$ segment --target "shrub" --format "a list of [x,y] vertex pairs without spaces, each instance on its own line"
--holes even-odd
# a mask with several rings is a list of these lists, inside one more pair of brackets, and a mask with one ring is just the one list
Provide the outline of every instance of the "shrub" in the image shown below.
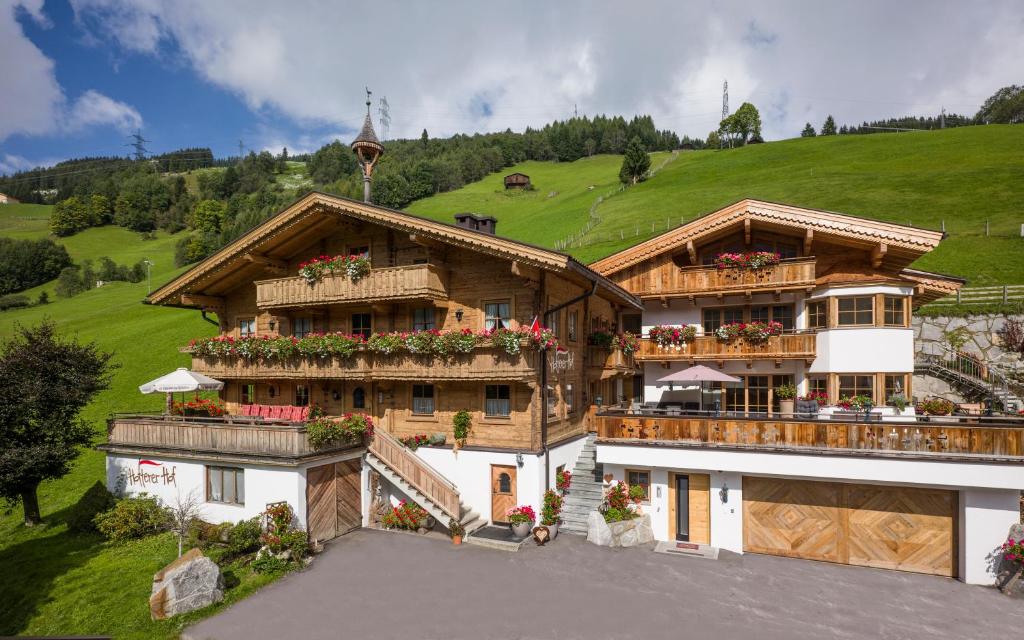
[[233,525],[228,535],[228,551],[233,554],[240,555],[257,551],[262,544],[261,540],[262,530],[259,518],[254,518],[247,520],[243,520]]
[[[629,503],[637,501],[636,495],[642,498],[642,487],[630,487],[623,482],[619,482],[612,486],[606,495],[601,511],[606,522],[615,522],[637,518],[638,514],[629,508]],[[633,489],[639,488],[640,492],[635,495]]]
[[192,521],[189,526],[187,539],[189,547],[198,547],[204,550],[212,544],[217,544],[225,542],[233,527],[230,523],[214,524],[203,521],[197,518]]
[[560,514],[563,504],[563,499],[561,495],[553,490],[549,489],[544,493],[542,512],[542,516],[541,525],[548,526],[559,524]]
[[70,509],[67,520],[68,530],[77,533],[96,531],[94,520],[98,514],[107,511],[113,507],[116,501],[114,497],[100,481],[96,481]]
[[472,425],[472,419],[470,413],[465,410],[461,410],[453,416],[453,425],[454,437],[460,446],[465,446],[471,431]]
[[169,521],[167,511],[161,506],[156,498],[143,494],[138,496],[119,500],[112,509],[97,515],[94,520],[97,530],[109,540],[119,542],[143,537],[157,533],[167,528]]
[[415,531],[423,525],[429,514],[423,509],[417,505],[402,500],[398,506],[393,508],[381,518],[381,522],[387,528],[394,528],[411,530]]
[[279,536],[281,548],[280,551],[286,550],[290,551],[293,560],[298,560],[308,555],[309,549],[308,537],[306,532],[302,530],[294,529],[284,533]]
[[254,571],[262,574],[275,573],[284,571],[287,567],[286,561],[270,553],[264,553],[254,560],[251,566]]
[[0,298],[0,311],[5,311],[11,309],[29,307],[30,302],[27,296],[17,294],[1,295]]
[[335,420],[321,417],[310,420],[306,426],[309,442],[315,448],[321,448],[345,441],[350,442],[360,442],[364,437],[373,437],[373,423],[369,416],[358,414],[347,414],[339,420]]

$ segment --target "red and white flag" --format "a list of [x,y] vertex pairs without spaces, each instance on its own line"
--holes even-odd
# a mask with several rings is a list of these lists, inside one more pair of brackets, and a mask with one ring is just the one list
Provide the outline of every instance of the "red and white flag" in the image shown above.
[[529,331],[533,336],[539,336],[541,332],[541,326],[537,316],[535,316],[530,326]]

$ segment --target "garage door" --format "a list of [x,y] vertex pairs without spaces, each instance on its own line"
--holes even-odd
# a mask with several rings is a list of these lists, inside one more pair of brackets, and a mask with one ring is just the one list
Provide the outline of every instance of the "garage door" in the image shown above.
[[744,551],[956,577],[957,496],[954,491],[743,477]]
[[361,525],[360,461],[356,459],[308,468],[307,473],[307,529],[311,539],[327,540],[348,532]]

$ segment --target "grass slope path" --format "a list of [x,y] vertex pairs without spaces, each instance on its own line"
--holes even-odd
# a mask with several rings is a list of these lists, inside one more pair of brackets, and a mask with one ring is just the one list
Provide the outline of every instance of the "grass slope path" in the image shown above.
[[[748,197],[834,211],[934,229],[944,224],[949,236],[938,249],[917,262],[915,267],[965,276],[971,286],[1024,283],[1024,243],[1019,229],[1024,220],[1024,125],[991,125],[913,133],[801,138],[721,151],[679,152],[679,157],[650,179],[600,204],[600,223],[570,251],[580,260],[591,262],[733,202]],[[447,222],[459,210],[497,216],[501,235],[549,247],[585,226],[592,197],[587,185],[602,193],[616,186],[620,156],[597,156],[572,163],[522,163],[507,170],[529,173],[538,191],[506,195],[497,174],[459,190],[412,203],[408,211]],[[543,196],[553,190],[561,193],[549,203]],[[988,219],[990,236],[984,235]]]

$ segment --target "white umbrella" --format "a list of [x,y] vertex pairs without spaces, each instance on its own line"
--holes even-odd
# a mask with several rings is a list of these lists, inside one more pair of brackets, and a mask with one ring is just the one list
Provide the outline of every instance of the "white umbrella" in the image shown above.
[[204,391],[220,391],[224,386],[223,382],[195,372],[190,371],[186,368],[182,367],[170,373],[139,386],[140,393],[147,394],[162,392],[167,394],[167,411],[169,414],[172,404],[172,396],[173,392]]
[[658,382],[668,383],[683,382],[699,382],[701,387],[700,394],[701,410],[703,410],[703,382],[710,382],[737,383],[743,382],[740,378],[734,377],[703,365],[695,365],[683,370],[669,374],[658,379]]

